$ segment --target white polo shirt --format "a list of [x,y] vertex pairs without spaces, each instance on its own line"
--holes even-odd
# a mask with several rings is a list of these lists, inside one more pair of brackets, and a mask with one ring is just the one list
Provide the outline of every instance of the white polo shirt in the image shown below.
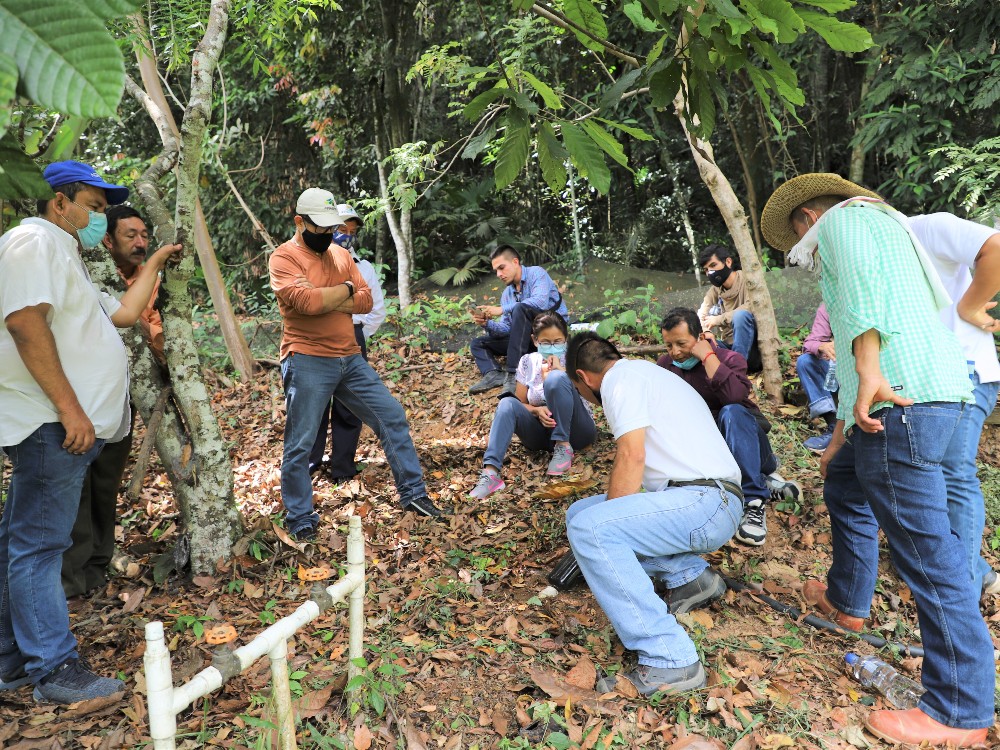
[[374,267],[369,261],[360,259],[352,249],[350,252],[363,278],[368,285],[372,295],[372,308],[370,312],[365,314],[354,314],[352,318],[355,325],[363,325],[363,334],[366,340],[372,337],[386,319],[387,313],[384,296],[379,277]]
[[1000,381],[1000,371],[993,334],[961,320],[957,312],[957,304],[972,283],[971,269],[975,266],[975,258],[985,242],[999,230],[960,218],[947,212],[909,217],[909,225],[927,251],[940,278],[953,303],[941,311],[942,321],[957,335],[966,359],[974,363],[981,382],[986,383]]
[[649,361],[624,359],[615,363],[605,375],[600,390],[605,416],[616,440],[626,433],[645,428],[645,466],[642,485],[648,492],[664,489],[670,479],[679,481],[708,479],[727,480],[739,486],[741,479],[741,472],[722,436],[704,399],[680,377]]
[[120,303],[109,295],[98,291],[90,280],[78,252],[76,239],[49,221],[30,217],[0,238],[0,446],[12,446],[20,443],[43,424],[59,422],[56,409],[26,368],[4,321],[12,313],[27,307],[45,303],[52,306],[47,319],[54,338],[62,367],[84,411],[93,423],[97,437],[108,440],[120,439],[127,429],[129,418],[128,387],[128,363],[125,347],[109,316],[118,310]]

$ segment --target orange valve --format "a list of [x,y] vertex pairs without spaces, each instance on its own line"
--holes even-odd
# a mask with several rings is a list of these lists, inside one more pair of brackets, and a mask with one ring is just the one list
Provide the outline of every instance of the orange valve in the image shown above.
[[205,642],[211,645],[221,645],[231,642],[237,638],[237,632],[233,625],[226,623],[222,623],[206,629],[204,632]]
[[327,563],[321,563],[319,566],[307,568],[300,566],[298,570],[298,578],[302,581],[320,581],[328,579],[333,575],[333,571]]

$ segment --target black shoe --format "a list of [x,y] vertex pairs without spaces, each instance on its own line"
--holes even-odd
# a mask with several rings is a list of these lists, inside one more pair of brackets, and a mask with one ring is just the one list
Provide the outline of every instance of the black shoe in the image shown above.
[[516,396],[516,384],[515,373],[509,372],[505,374],[501,393],[498,398],[503,398],[511,396]]
[[101,677],[90,671],[77,659],[70,659],[41,679],[35,688],[33,695],[36,702],[45,702],[65,705],[80,701],[109,696],[124,691],[126,685],[120,680]]
[[30,679],[22,665],[9,674],[0,674],[0,691],[13,690],[29,683]]
[[296,541],[302,543],[315,541],[317,537],[317,527],[313,526],[308,526],[296,531],[290,532],[290,536]]
[[470,388],[468,392],[473,395],[487,392],[503,385],[505,381],[505,372],[501,370],[494,370],[487,373],[475,384]]
[[709,567],[704,570],[696,579],[675,588],[667,590],[664,600],[668,605],[669,611],[673,614],[685,613],[695,609],[707,607],[710,603],[723,596],[727,588],[725,581],[716,571]]
[[426,496],[421,496],[410,501],[403,505],[404,510],[408,510],[427,517],[437,518],[446,515],[445,512],[440,509]]

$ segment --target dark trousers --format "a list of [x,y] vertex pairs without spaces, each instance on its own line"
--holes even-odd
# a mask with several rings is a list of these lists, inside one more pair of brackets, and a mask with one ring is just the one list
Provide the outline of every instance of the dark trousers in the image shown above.
[[512,310],[510,317],[510,327],[507,334],[497,335],[488,334],[473,340],[469,345],[479,371],[483,374],[500,369],[496,359],[497,355],[506,355],[506,372],[514,373],[522,356],[535,350],[531,337],[533,320],[542,310],[523,303],[517,303]]
[[[331,445],[330,456],[330,472],[332,477],[351,477],[357,474],[355,458],[363,425],[362,420],[335,398],[330,401],[329,407],[324,409],[317,436],[309,457],[310,472],[322,462],[329,427]],[[361,348],[361,356],[367,361],[367,349],[362,325],[356,323],[354,327],[356,340]]]
[[132,428],[121,441],[106,443],[85,474],[78,512],[71,534],[72,546],[63,554],[61,579],[66,597],[85,594],[107,582],[107,569],[114,552],[118,495],[131,450]]
[[722,435],[741,471],[741,487],[746,501],[754,499],[768,500],[770,496],[769,489],[766,483],[766,476],[777,469],[777,462],[766,433],[758,422],[754,414],[741,404],[728,404],[720,410],[717,422]]

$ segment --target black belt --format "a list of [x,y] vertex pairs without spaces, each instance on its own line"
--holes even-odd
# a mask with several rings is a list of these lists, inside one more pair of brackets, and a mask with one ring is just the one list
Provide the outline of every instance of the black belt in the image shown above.
[[695,486],[710,487],[718,488],[719,484],[728,492],[734,495],[743,501],[744,497],[741,487],[733,483],[726,480],[715,480],[706,479],[702,480],[688,480],[684,481],[670,480],[667,487]]

